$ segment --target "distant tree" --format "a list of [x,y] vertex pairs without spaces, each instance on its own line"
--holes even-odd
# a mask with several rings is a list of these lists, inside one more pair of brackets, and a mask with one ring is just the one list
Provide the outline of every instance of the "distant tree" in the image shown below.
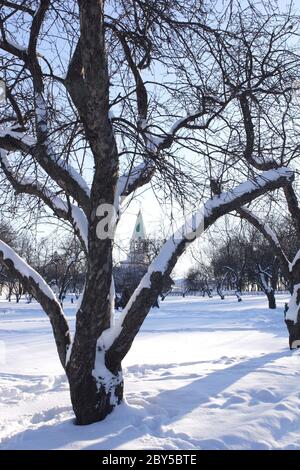
[[204,298],[206,293],[211,299],[212,295],[212,290],[210,286],[211,274],[209,268],[205,264],[201,264],[196,267],[191,268],[188,272],[185,281],[185,285],[188,292],[198,291],[201,292]]
[[45,278],[56,294],[61,304],[65,298],[68,291],[70,291],[75,294],[83,290],[85,267],[85,257],[80,243],[73,237],[68,237],[60,241],[60,247],[52,253],[48,249],[46,256],[44,256],[42,264],[36,268]]

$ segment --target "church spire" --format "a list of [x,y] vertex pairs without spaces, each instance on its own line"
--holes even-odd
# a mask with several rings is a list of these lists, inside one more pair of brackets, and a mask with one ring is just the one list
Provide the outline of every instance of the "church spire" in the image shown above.
[[139,210],[136,221],[134,229],[132,236],[132,240],[141,240],[146,238],[146,233],[142,215],[141,210]]

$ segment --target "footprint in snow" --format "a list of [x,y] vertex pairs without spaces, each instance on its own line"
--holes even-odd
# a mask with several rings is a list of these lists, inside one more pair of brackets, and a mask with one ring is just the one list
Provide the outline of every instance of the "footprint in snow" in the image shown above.
[[71,411],[69,407],[57,407],[41,412],[39,412],[34,414],[31,419],[32,424],[37,424],[46,422],[58,418],[59,415],[67,411]]
[[222,408],[225,408],[233,405],[237,405],[243,403],[245,403],[247,401],[244,397],[237,395],[232,395],[222,406]]

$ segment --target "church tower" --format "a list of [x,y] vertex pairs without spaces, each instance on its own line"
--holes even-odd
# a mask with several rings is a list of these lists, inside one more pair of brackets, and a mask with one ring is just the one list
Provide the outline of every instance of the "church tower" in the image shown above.
[[146,238],[146,234],[145,227],[142,215],[141,210],[139,210],[136,221],[134,229],[131,240],[145,240]]
[[141,210],[139,210],[130,243],[130,251],[128,257],[128,263],[132,265],[146,265],[150,262],[147,256],[149,245],[148,241],[146,238],[146,232]]

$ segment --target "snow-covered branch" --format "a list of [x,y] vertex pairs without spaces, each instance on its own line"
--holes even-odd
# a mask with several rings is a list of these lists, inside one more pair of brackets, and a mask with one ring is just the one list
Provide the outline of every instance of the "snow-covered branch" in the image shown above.
[[28,292],[34,296],[49,317],[52,327],[59,355],[63,367],[65,367],[66,353],[71,341],[70,338],[69,327],[66,319],[63,313],[61,306],[52,290],[41,276],[31,267],[10,247],[2,241],[0,241],[0,263],[5,266],[12,275],[18,278]]
[[0,39],[0,49],[1,49],[16,57],[17,57],[23,61],[27,60],[27,52],[26,48],[23,47],[10,40],[5,36],[3,34],[3,29],[2,31],[2,39]]
[[37,145],[36,140],[20,132],[17,132],[11,129],[0,130],[0,148],[7,151],[19,151],[32,155],[44,170],[60,187],[66,191],[67,195],[72,197],[84,208],[89,206],[89,196],[90,190],[86,182],[80,174],[69,164],[61,158],[56,156],[51,147],[46,141],[43,146]]
[[299,249],[293,259],[292,262],[289,263],[289,270],[292,274],[292,272],[297,264],[299,264],[300,260],[300,249]]
[[90,190],[86,182],[78,172],[55,152],[49,138],[46,100],[44,94],[44,77],[39,62],[37,50],[37,44],[39,35],[48,9],[50,5],[50,0],[43,0],[39,5],[33,17],[30,29],[28,48],[25,49],[9,41],[3,32],[4,36],[0,42],[0,46],[9,52],[13,53],[23,60],[26,67],[30,71],[34,90],[34,106],[36,117],[36,129],[37,139],[32,139],[22,133],[14,131],[13,129],[5,129],[0,132],[0,147],[9,151],[20,151],[31,154],[49,176],[70,196],[74,198],[83,209],[87,212],[89,208],[90,198]]
[[293,171],[287,168],[282,168],[262,173],[255,178],[239,185],[231,191],[223,193],[208,200],[195,215],[174,234],[163,246],[159,254],[154,260],[129,301],[120,318],[114,327],[104,331],[98,341],[98,347],[107,350],[107,364],[113,368],[116,358],[123,358],[128,351],[152,304],[159,294],[162,285],[166,277],[170,275],[178,260],[187,247],[220,217],[255,199],[268,191],[276,189],[290,183],[293,179]]
[[52,210],[57,217],[70,222],[79,238],[85,251],[87,250],[87,219],[81,208],[69,202],[67,202],[49,190],[46,186],[41,184],[34,179],[19,175],[9,162],[6,153],[7,152],[0,148],[0,165],[7,179],[11,184],[17,193],[23,193],[38,197],[40,199]]
[[258,273],[261,286],[263,290],[266,294],[270,294],[273,290],[272,286],[269,283],[272,277],[272,275],[269,271],[268,269],[263,269],[259,263],[257,267],[258,269]]
[[122,199],[128,196],[138,188],[148,183],[151,179],[155,170],[155,165],[151,162],[144,162],[140,164],[133,167],[127,172],[120,176],[118,182],[115,198],[115,203],[116,207],[119,207],[119,203],[122,202]]

